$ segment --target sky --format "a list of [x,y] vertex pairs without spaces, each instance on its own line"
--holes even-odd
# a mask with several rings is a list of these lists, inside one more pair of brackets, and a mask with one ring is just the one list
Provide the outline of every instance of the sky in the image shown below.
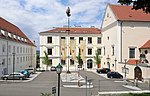
[[8,21],[12,23],[21,29],[24,33],[31,41],[35,41],[38,51],[39,49],[40,40],[39,37],[39,33],[45,31],[53,29],[55,27],[62,27],[67,25],[67,20],[66,10],[68,7],[69,6],[71,11],[70,24],[71,27],[79,26],[84,27],[88,27],[95,26],[96,28],[100,28],[104,12],[105,12],[106,6],[108,3],[113,4],[117,4],[117,1],[119,0],[0,0],[0,16]]

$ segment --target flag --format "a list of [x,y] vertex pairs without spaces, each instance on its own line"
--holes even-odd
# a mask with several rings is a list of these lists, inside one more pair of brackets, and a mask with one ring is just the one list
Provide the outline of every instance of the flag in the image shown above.
[[74,60],[75,62],[76,56],[76,41],[74,40],[70,40],[70,52],[72,56],[72,60]]
[[61,39],[60,45],[62,57],[62,60],[65,60],[66,58],[66,39]]
[[80,43],[80,48],[81,58],[84,63],[85,60],[85,52],[86,50],[85,45],[85,41],[81,40]]

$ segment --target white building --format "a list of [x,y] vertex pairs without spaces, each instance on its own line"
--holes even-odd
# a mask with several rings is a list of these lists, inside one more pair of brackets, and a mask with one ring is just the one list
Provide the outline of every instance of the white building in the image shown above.
[[[132,6],[111,5],[110,6],[110,3],[106,8],[102,24],[102,40],[103,50],[102,63],[102,67],[107,67],[111,69],[112,70],[118,71],[123,74],[126,74],[124,73],[125,65],[125,60],[127,60],[126,62],[131,64],[127,64],[127,66],[126,66],[128,70],[127,75],[126,73],[127,78],[135,78],[135,74],[134,69],[136,65],[136,63],[134,63],[140,59],[139,57],[140,55],[141,54],[139,49],[144,43],[150,39],[150,14],[147,14],[145,13],[141,10],[132,10]],[[130,66],[134,66],[134,68],[130,68]],[[143,71],[142,73],[143,74],[147,73]],[[144,74],[140,77],[143,78]],[[132,65],[131,63],[132,61]]]
[[[26,36],[18,27],[11,23],[0,17],[0,76],[2,76],[2,74],[8,74],[13,72],[13,68],[14,66],[14,71],[17,71],[22,70],[29,67],[30,66],[36,67],[36,47]],[[14,55],[13,57],[13,53],[15,53]]]
[[[84,68],[93,68],[97,66],[94,63],[94,58],[95,52],[98,48],[99,49],[101,53],[101,34],[100,29],[96,28],[84,28],[78,27],[80,28],[74,27],[76,28],[70,28],[70,32],[69,36],[66,30],[69,30],[66,28],[55,28],[51,30],[45,32],[41,32],[40,35],[40,65],[41,67],[45,67],[45,65],[41,62],[43,62],[44,52],[45,51],[49,54],[48,56],[50,61],[52,65],[53,66],[57,66],[61,61],[61,64],[65,64],[62,66],[67,68],[62,68],[67,70],[68,65],[69,63],[70,69],[76,69],[78,64],[77,63],[76,61],[72,61],[71,59],[70,52],[68,50],[71,47],[68,47],[70,40],[70,39],[74,39],[76,42],[76,48],[75,53],[76,51],[76,56],[78,55],[80,46],[80,40],[84,40],[86,43],[86,53],[85,57],[86,59],[83,65]],[[60,40],[62,39],[66,39],[67,42],[67,57],[65,61],[61,60],[62,54],[61,56],[60,47]],[[68,57],[69,54],[69,59]]]

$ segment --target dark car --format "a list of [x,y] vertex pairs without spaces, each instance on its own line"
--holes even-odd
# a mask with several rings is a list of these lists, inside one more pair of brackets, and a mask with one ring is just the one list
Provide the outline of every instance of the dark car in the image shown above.
[[56,71],[56,67],[55,66],[51,66],[50,70],[52,71]]
[[116,72],[108,72],[107,75],[108,78],[123,78],[123,77],[120,73]]
[[97,69],[97,73],[107,73],[111,71],[109,68],[104,68],[100,69]]
[[26,79],[25,76],[26,75],[22,75],[24,74],[17,72],[15,72],[8,75],[5,75],[1,77],[3,80],[21,80]]
[[30,74],[28,70],[22,70],[18,72],[23,73],[21,74],[25,75],[26,78],[29,78],[30,76]]

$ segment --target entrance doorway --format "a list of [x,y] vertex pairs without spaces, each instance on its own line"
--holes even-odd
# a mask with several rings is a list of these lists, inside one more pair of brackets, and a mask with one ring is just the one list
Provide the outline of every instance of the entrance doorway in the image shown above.
[[141,68],[137,66],[136,68],[135,66],[134,73],[134,79],[136,79],[136,78],[141,81],[142,79],[142,73]]
[[87,61],[87,68],[92,68],[93,66],[93,61],[94,60],[90,59],[88,60]]

